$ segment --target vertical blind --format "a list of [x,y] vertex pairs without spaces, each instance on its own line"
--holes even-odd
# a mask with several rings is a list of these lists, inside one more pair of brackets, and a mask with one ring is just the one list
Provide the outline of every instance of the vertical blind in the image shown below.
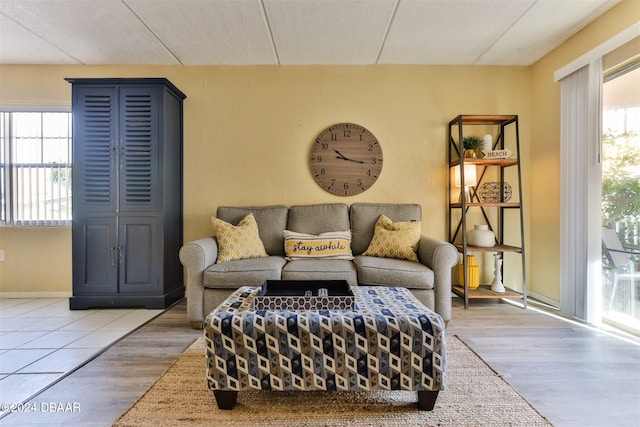
[[601,202],[600,167],[602,84],[602,62],[601,58],[561,79],[561,299],[560,304],[562,312],[592,323],[599,315],[598,295],[601,284],[600,263],[600,235],[591,231],[600,229],[600,206]]
[[[554,73],[554,80],[561,82],[561,276],[561,311],[589,322],[597,321],[600,315],[597,300],[601,294],[601,249],[600,234],[593,230],[600,230],[601,186],[600,182],[601,168],[599,162],[601,136],[602,104],[600,100],[603,81],[603,56],[640,36],[640,21],[629,27],[563,67]],[[582,150],[582,154],[588,153],[588,158],[576,156]],[[589,209],[593,207],[597,215]],[[590,201],[585,205],[581,201]],[[599,179],[596,186],[594,179]]]
[[28,226],[65,225],[71,224],[71,114],[66,112],[0,112],[1,117],[0,132],[0,176],[1,206],[0,219],[3,225]]

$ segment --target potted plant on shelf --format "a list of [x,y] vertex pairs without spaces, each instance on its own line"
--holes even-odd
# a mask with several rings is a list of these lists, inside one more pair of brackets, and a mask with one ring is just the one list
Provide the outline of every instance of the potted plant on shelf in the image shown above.
[[475,136],[468,136],[463,138],[463,145],[464,151],[463,156],[466,158],[476,158],[477,156],[476,152],[482,143],[481,139]]

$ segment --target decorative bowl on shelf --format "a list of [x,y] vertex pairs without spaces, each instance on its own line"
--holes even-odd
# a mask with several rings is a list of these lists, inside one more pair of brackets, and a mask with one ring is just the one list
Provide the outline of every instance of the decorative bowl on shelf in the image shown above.
[[472,230],[467,233],[467,241],[470,246],[485,247],[492,247],[496,245],[495,237],[495,233],[489,229],[488,225],[481,224],[479,225],[475,225],[473,230]]
[[479,187],[477,193],[479,198],[481,202],[486,203],[492,203],[507,202],[511,199],[512,195],[512,187],[507,182],[503,182],[501,187],[500,182],[486,182]]

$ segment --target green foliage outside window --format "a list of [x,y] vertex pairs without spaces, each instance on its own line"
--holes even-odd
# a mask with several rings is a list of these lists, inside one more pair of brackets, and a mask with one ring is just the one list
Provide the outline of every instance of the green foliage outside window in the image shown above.
[[52,179],[54,183],[70,183],[71,179],[71,172],[70,168],[56,168],[52,169]]
[[603,159],[602,168],[602,210],[603,224],[621,223],[625,224],[625,228],[640,223],[640,137],[634,132],[628,132],[617,134],[609,130],[603,135],[602,148]]

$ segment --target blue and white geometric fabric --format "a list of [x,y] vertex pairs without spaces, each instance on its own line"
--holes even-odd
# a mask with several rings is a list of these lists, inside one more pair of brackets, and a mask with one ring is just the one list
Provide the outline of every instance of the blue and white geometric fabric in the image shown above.
[[357,286],[352,288],[356,301],[356,310],[346,311],[252,311],[252,300],[261,290],[256,287],[241,287],[205,319],[205,327],[208,388],[212,390],[240,391],[253,389],[260,390],[333,390],[356,391],[379,390],[425,390],[436,391],[444,389],[446,365],[445,336],[444,322],[440,316],[424,306],[406,288]]

